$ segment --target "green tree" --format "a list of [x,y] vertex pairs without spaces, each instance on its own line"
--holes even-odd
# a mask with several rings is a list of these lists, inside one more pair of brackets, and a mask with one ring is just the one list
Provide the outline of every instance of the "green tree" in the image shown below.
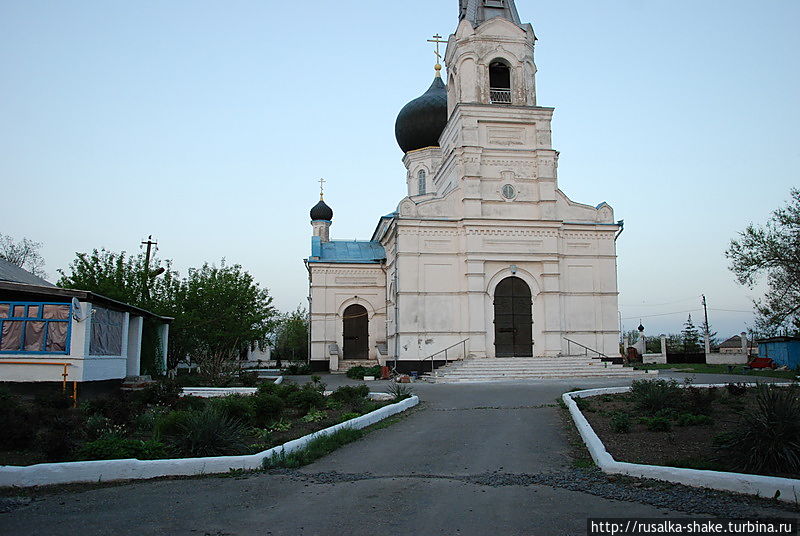
[[39,277],[46,278],[47,274],[44,271],[44,260],[39,251],[42,247],[41,243],[32,241],[27,238],[18,241],[7,235],[0,234],[0,258],[5,260],[30,272]]
[[730,267],[740,283],[751,288],[766,276],[767,288],[765,297],[753,301],[757,312],[755,330],[764,335],[772,335],[782,331],[792,334],[800,334],[800,188],[790,190],[790,199],[786,206],[774,211],[769,221],[763,226],[750,225],[733,240],[725,254],[731,263]]
[[290,313],[282,315],[276,326],[274,337],[275,337],[274,348],[275,359],[294,361],[307,361],[308,355],[308,316],[305,308],[299,306],[296,310]]
[[682,343],[682,351],[685,353],[698,353],[702,351],[701,340],[700,334],[696,326],[694,325],[690,313],[681,333]]
[[188,336],[181,351],[199,364],[203,372],[215,378],[228,363],[235,360],[252,345],[265,345],[274,327],[276,313],[267,289],[260,288],[251,275],[237,265],[227,266],[223,260],[220,267],[207,264],[198,269],[191,269],[177,296],[175,328]]

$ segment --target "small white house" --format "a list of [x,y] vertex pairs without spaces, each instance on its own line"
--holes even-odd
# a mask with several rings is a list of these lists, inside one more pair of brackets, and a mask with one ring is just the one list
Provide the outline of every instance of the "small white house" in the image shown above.
[[[144,318],[154,319],[158,324],[157,330],[164,370],[165,369],[169,331],[171,319],[88,291],[65,289],[53,286],[40,278],[39,284],[31,284],[26,272],[15,277],[7,262],[3,261],[0,267],[0,382],[97,382],[139,376]],[[15,279],[24,279],[29,282],[9,281],[9,271]]]

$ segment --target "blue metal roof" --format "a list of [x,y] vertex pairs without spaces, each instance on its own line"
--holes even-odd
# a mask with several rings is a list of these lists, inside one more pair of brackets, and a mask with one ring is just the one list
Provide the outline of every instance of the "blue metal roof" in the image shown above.
[[319,237],[315,236],[312,239],[312,254],[308,262],[339,263],[379,263],[386,258],[385,250],[379,242],[375,241],[354,241],[336,240],[322,243]]

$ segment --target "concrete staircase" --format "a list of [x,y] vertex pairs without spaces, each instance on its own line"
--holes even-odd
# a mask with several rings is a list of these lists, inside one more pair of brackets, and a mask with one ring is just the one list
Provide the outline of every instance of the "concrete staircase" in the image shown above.
[[457,383],[543,379],[602,377],[643,377],[647,375],[646,371],[635,370],[629,367],[583,356],[562,356],[558,357],[510,358],[470,358],[452,363],[436,370],[436,375],[427,374],[428,380],[438,383]]

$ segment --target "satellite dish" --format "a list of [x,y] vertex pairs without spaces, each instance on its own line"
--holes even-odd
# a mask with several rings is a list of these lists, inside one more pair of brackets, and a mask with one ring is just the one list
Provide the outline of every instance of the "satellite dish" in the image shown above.
[[72,310],[72,316],[74,320],[79,322],[83,320],[81,316],[82,309],[80,303],[77,298],[73,297],[71,302]]

